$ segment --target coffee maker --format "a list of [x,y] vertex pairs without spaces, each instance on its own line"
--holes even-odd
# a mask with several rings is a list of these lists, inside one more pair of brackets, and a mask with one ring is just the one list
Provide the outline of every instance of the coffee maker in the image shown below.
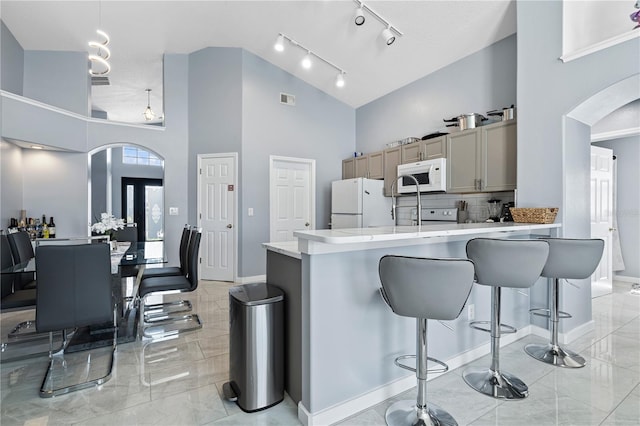
[[510,208],[515,207],[515,206],[514,202],[506,202],[508,203],[504,203],[502,207],[502,211],[500,216],[500,220],[506,222],[513,222],[513,218],[511,213]]
[[502,200],[496,199],[491,199],[489,200],[488,201],[488,206],[489,218],[486,220],[489,222],[499,222],[500,220],[500,201]]

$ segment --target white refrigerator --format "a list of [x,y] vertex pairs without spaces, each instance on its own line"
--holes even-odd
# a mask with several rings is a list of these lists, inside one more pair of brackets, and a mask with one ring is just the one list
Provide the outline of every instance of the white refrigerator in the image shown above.
[[395,225],[391,215],[391,197],[384,197],[384,181],[362,178],[356,178],[336,181],[332,182],[331,203],[331,229],[357,228],[366,227]]

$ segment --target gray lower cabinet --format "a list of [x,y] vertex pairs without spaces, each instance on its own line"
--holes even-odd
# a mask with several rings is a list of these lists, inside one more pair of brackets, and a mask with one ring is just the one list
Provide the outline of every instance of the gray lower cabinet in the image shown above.
[[301,260],[287,255],[267,250],[267,262],[266,273],[267,283],[274,285],[281,289],[285,295],[285,314],[284,318],[285,330],[285,390],[297,405],[302,398],[302,279]]
[[517,124],[515,120],[511,120],[451,134],[446,137],[447,160],[447,192],[456,193],[481,192],[489,192],[511,190],[516,189],[516,172]]

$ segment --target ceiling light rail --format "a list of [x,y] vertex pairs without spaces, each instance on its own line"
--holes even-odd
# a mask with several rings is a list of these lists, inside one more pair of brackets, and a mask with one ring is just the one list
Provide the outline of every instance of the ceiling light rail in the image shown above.
[[338,71],[335,82],[336,86],[340,88],[344,87],[346,71],[332,62],[324,58],[283,33],[279,33],[275,44],[274,45],[274,49],[279,52],[284,52],[284,42],[287,41],[291,44],[306,52],[301,63],[305,69],[310,69],[312,65],[312,58],[314,57],[329,65]]
[[387,45],[391,45],[395,41],[396,35],[402,37],[404,34],[388,20],[383,17],[377,12],[367,5],[361,0],[353,0],[358,5],[354,19],[354,23],[358,26],[364,25],[366,18],[364,12],[365,10],[381,22],[385,27],[382,32],[381,35]]

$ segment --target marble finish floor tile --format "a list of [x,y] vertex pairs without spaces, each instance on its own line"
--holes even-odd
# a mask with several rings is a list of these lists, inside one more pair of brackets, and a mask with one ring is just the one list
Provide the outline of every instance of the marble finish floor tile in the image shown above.
[[[112,379],[101,386],[50,399],[39,398],[38,391],[48,364],[46,356],[0,363],[0,425],[48,425],[299,425],[296,405],[286,394],[283,403],[255,413],[245,413],[234,403],[225,400],[221,389],[229,375],[229,320],[228,289],[236,284],[202,281],[194,293],[170,295],[163,300],[190,299],[203,322],[202,329],[163,340],[142,339],[117,347]],[[528,343],[547,343],[547,338],[531,335],[501,348],[501,368],[518,376],[530,386],[530,396],[522,401],[501,401],[479,394],[468,386],[460,376],[468,366],[489,367],[491,357],[487,355],[427,382],[428,401],[439,405],[453,415],[460,425],[518,426],[523,425],[640,425],[640,295],[630,295],[626,286],[614,286],[614,293],[592,300],[594,329],[564,347],[578,352],[587,359],[587,366],[580,369],[561,369],[534,360],[522,350]],[[416,387],[338,422],[341,426],[384,425],[385,410],[394,402],[401,399],[416,400]],[[0,324],[3,334],[20,321],[34,317],[34,310],[2,313]]]

